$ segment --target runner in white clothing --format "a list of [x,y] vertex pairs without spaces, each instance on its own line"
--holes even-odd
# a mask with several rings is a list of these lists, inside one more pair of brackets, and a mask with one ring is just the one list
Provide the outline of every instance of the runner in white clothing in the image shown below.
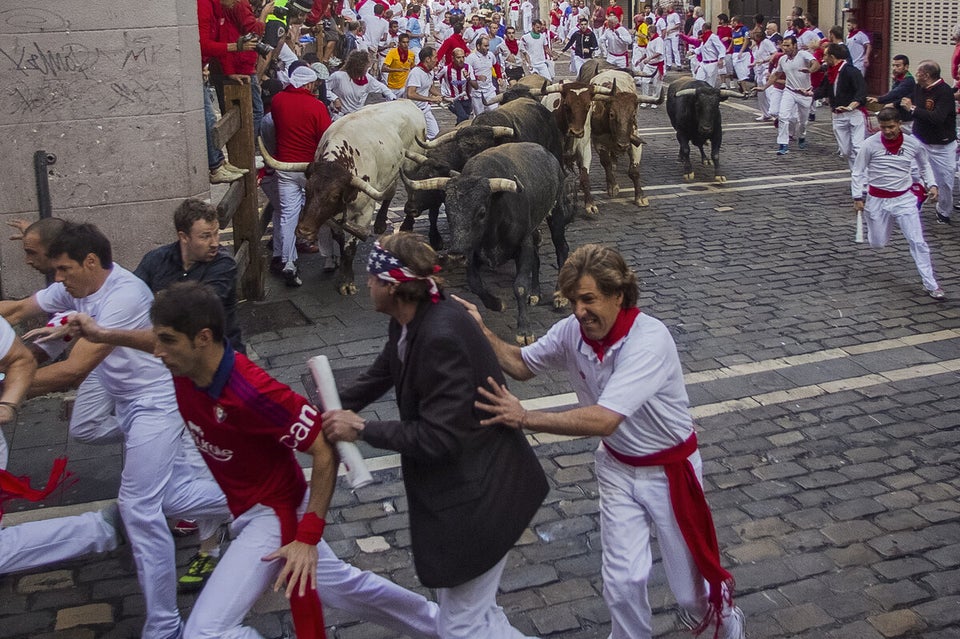
[[484,112],[495,110],[499,105],[495,103],[485,105],[484,100],[490,101],[497,92],[493,79],[496,57],[489,51],[489,37],[484,35],[479,37],[476,44],[476,50],[466,57],[466,63],[470,71],[470,78],[476,82],[471,93],[471,99],[474,117]]
[[[86,513],[81,515],[29,522],[6,528],[0,528],[0,575],[31,569],[75,558],[88,553],[109,551],[117,547],[120,521],[117,507],[113,505],[102,511]],[[5,320],[0,317],[0,371],[4,373],[3,387],[0,393],[0,426],[16,423],[19,407],[28,391],[37,367],[34,357]],[[0,432],[0,477],[3,481],[0,496],[3,500],[21,497],[37,502],[59,486],[57,479],[48,482],[44,490],[34,490],[28,481],[7,472],[8,451],[5,439]],[[0,516],[2,516],[2,501],[0,501]]]
[[426,135],[428,140],[435,138],[439,131],[439,126],[431,110],[431,104],[441,104],[443,99],[438,88],[434,84],[433,70],[437,63],[435,50],[427,45],[419,53],[420,62],[409,73],[405,87],[405,97],[414,101],[424,114],[426,122]]
[[652,638],[652,614],[646,591],[652,564],[650,542],[654,527],[669,585],[681,608],[700,621],[697,630],[715,626],[719,639],[744,639],[744,618],[740,609],[732,606],[732,575],[721,567],[715,528],[702,490],[701,463],[680,361],[672,336],[662,322],[641,312],[636,306],[638,295],[637,278],[617,251],[591,243],[573,251],[559,272],[559,288],[573,306],[574,314],[556,324],[536,343],[522,348],[506,343],[485,327],[475,305],[456,298],[478,320],[504,371],[515,379],[526,380],[546,370],[565,370],[578,398],[579,408],[553,412],[524,409],[518,399],[492,379],[478,391],[482,397],[475,407],[494,416],[481,422],[485,426],[496,425],[573,436],[598,436],[602,439],[595,455],[600,498],[603,592],[611,618],[611,639]]
[[621,25],[615,14],[607,15],[606,27],[600,35],[600,44],[605,53],[607,61],[622,69],[628,69],[630,65],[630,47],[633,42],[633,37],[628,30]]
[[[919,210],[922,193],[919,187],[925,187],[931,199],[936,200],[939,194],[925,148],[914,136],[903,136],[898,109],[884,107],[877,116],[881,131],[865,140],[860,149],[852,170],[851,191],[855,211],[862,212],[866,219],[869,244],[874,247],[882,247],[887,244],[894,221],[898,224],[908,244],[925,289],[930,296],[939,301],[946,298],[935,277],[931,262],[929,248],[924,238]],[[915,183],[910,170],[918,171],[922,185]]]
[[[32,397],[77,386],[95,368],[106,395],[115,403],[117,422],[124,438],[125,457],[118,500],[119,509],[128,533],[146,603],[146,621],[142,636],[149,639],[177,637],[182,627],[176,600],[176,567],[174,543],[165,517],[211,517],[223,521],[229,516],[224,495],[209,475],[200,476],[182,447],[183,422],[178,412],[170,374],[154,357],[136,350],[92,344],[81,339],[73,348],[68,359],[39,369],[27,394]],[[46,313],[78,311],[94,316],[105,326],[120,328],[148,328],[152,293],[144,282],[112,261],[110,242],[91,224],[69,224],[48,249],[57,283],[24,300],[0,303],[0,313],[13,323]]]
[[696,47],[695,52],[697,63],[697,68],[693,78],[706,82],[715,88],[719,88],[719,70],[724,67],[726,55],[726,49],[719,37],[713,33],[711,23],[705,22],[699,39],[681,34],[683,40]]
[[365,105],[369,94],[378,93],[387,101],[392,101],[397,99],[394,92],[368,72],[370,64],[369,52],[357,50],[350,53],[341,69],[333,73],[327,81],[328,90],[333,92],[337,97],[332,103],[331,115],[334,120],[338,119],[344,115],[357,111]]
[[523,36],[520,40],[520,48],[522,57],[529,67],[530,71],[543,76],[549,80],[553,80],[552,63],[552,54],[548,38],[544,35],[545,27],[541,20],[535,20],[531,31]]
[[767,86],[771,86],[778,78],[785,78],[786,86],[781,98],[778,116],[777,155],[785,155],[788,151],[791,122],[796,127],[798,148],[802,150],[806,148],[806,127],[813,98],[812,93],[811,74],[819,69],[820,65],[810,52],[805,50],[799,50],[795,36],[786,36],[780,44],[784,55],[780,57],[776,68],[768,80]]

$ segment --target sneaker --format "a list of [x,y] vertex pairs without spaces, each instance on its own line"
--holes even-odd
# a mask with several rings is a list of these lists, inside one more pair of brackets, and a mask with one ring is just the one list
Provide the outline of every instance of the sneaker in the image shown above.
[[199,551],[188,563],[187,572],[178,581],[178,590],[181,592],[194,592],[202,589],[204,585],[212,573],[218,562],[218,559]]
[[784,144],[780,144],[778,147],[777,154],[781,156],[786,154],[789,152],[788,145]]
[[198,525],[195,520],[181,519],[174,524],[171,528],[172,535],[179,537],[184,537],[195,533],[198,529]]
[[289,287],[298,287],[302,286],[302,281],[299,276],[298,270],[292,263],[288,263],[284,268],[282,273],[286,284]]
[[225,161],[222,166],[232,173],[236,173],[240,175],[246,175],[250,170],[241,168],[234,166],[228,162]]
[[805,138],[800,138],[798,141],[798,147],[801,151],[802,150],[806,149],[806,142]]
[[214,184],[231,183],[243,177],[241,174],[231,172],[222,164],[209,174],[209,183]]
[[951,217],[943,216],[938,211],[936,215],[938,224],[951,225]]
[[766,115],[761,115],[756,118],[755,119],[756,122],[765,122],[773,120],[772,116]]
[[658,105],[656,104],[651,104],[649,105],[651,109],[657,109],[658,107]]
[[938,288],[932,291],[928,291],[929,296],[935,300],[942,301],[946,299],[946,295],[942,288]]

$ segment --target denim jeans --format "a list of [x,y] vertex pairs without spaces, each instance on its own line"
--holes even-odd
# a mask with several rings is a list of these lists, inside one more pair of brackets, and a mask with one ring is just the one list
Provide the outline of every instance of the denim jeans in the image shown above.
[[213,136],[213,130],[217,120],[213,110],[213,106],[208,85],[204,84],[202,88],[204,103],[204,108],[208,165],[210,171],[215,170],[225,159],[221,150],[214,145]]

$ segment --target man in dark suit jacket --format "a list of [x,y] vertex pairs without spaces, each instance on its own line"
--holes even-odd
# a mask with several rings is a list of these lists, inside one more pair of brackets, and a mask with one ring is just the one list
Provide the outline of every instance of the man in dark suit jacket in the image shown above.
[[828,98],[832,113],[832,122],[834,133],[842,155],[846,157],[851,171],[865,137],[865,118],[862,109],[866,102],[866,85],[863,75],[849,60],[849,52],[845,44],[831,43],[825,52],[824,61],[827,67],[827,75],[815,94],[817,98]]
[[[474,408],[478,389],[490,377],[503,384],[504,377],[494,352],[474,321],[460,305],[445,298],[435,282],[436,255],[423,239],[406,232],[384,237],[370,255],[368,285],[376,310],[391,316],[388,343],[369,370],[352,386],[340,393],[345,410],[323,413],[323,431],[330,441],[353,441],[361,438],[376,447],[400,451],[409,506],[412,547],[417,574],[425,586],[438,589],[439,634],[446,639],[492,639],[522,637],[509,623],[495,598],[507,553],[529,523],[549,489],[542,468],[520,430],[481,426],[480,420],[491,416]],[[400,421],[365,421],[351,411],[362,409],[392,388],[396,391]]]

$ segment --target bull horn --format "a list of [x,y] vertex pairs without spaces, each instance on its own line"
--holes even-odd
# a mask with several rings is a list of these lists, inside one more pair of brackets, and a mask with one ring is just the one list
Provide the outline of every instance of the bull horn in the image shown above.
[[655,96],[647,96],[637,94],[637,103],[642,103],[658,104],[662,101],[659,96],[653,97]]
[[600,95],[607,96],[612,95],[613,92],[611,88],[600,85],[591,85],[592,92],[592,96],[596,97],[596,96]]
[[428,159],[425,155],[408,150],[405,150],[404,153],[406,158],[418,164],[422,164],[428,161]]
[[437,177],[418,180],[411,180],[401,171],[400,175],[406,187],[410,190],[443,190],[451,178],[447,177]]
[[350,182],[351,186],[358,189],[372,199],[379,201],[382,201],[385,197],[385,192],[376,190],[375,188],[366,181],[355,175],[352,175]]
[[640,146],[646,143],[635,130],[630,137],[631,144],[634,146]]
[[499,104],[503,99],[503,93],[498,93],[488,100],[485,96],[482,99],[484,105],[489,106],[495,104]]
[[518,182],[512,179],[500,178],[489,178],[489,183],[491,192],[510,192],[514,193],[518,192],[519,188]]
[[543,95],[562,92],[563,86],[563,82],[551,84],[543,87],[542,92]]
[[456,134],[456,129],[444,134],[432,140],[426,141],[421,140],[418,136],[415,136],[415,140],[418,145],[425,149],[432,149],[446,141],[453,138]]
[[730,97],[745,98],[749,97],[749,94],[737,91],[726,89],[720,89],[720,95],[724,97]]
[[492,126],[491,128],[492,132],[495,137],[515,137],[515,132],[514,128],[506,126]]
[[258,143],[265,164],[275,170],[294,172],[305,172],[310,163],[308,162],[281,162],[272,157],[266,148],[262,138],[258,136]]
[[690,88],[686,89],[682,89],[678,91],[675,95],[675,97],[680,97],[687,96],[696,95],[697,90],[694,88]]
[[455,178],[460,176],[462,174],[458,171],[450,169],[448,172],[450,178]]

